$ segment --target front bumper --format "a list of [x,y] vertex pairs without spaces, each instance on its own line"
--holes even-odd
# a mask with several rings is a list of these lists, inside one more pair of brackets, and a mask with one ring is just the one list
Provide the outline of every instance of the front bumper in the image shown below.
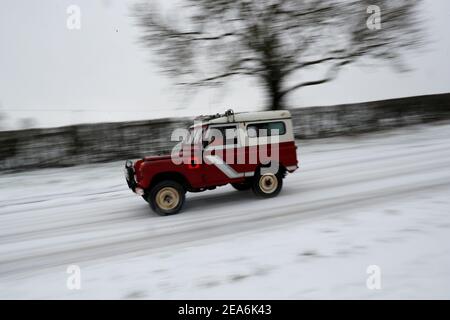
[[129,188],[135,193],[139,195],[143,195],[144,193],[143,189],[139,188],[138,184],[136,181],[135,176],[135,172],[133,166],[133,162],[129,160],[127,160],[125,164],[125,167],[124,172],[126,181]]
[[133,167],[133,162],[129,160],[127,160],[125,164],[125,167],[124,172],[127,184],[130,189],[136,194],[140,196],[144,196],[145,192],[139,185],[136,180],[135,171]]
[[132,189],[133,192],[135,192],[135,187],[136,189],[137,184],[134,177],[134,170],[131,168],[125,168],[125,175],[126,181],[128,185],[129,188]]

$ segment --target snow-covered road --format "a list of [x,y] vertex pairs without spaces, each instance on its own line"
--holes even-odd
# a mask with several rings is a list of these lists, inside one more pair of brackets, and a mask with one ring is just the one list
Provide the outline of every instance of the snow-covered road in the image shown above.
[[[237,192],[229,186],[198,194],[189,194],[182,214],[163,218],[151,212],[146,203],[127,189],[122,172],[123,162],[0,175],[0,298],[311,298],[450,298],[450,123],[430,126],[419,126],[356,137],[338,138],[299,142],[300,170],[286,178],[282,193],[276,199],[258,200],[249,192]],[[66,267],[77,264],[81,269],[83,287],[79,290],[68,290],[66,286]],[[381,271],[382,290],[369,290],[366,286],[368,265],[378,265]]]

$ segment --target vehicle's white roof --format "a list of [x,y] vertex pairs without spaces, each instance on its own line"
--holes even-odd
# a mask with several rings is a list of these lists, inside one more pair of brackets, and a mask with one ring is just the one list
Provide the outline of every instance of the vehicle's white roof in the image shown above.
[[252,112],[248,112],[236,113],[232,115],[228,116],[223,116],[209,120],[205,121],[204,124],[219,124],[231,122],[244,122],[266,120],[272,120],[290,118],[291,116],[290,112],[286,110],[281,110],[277,111],[272,111]]

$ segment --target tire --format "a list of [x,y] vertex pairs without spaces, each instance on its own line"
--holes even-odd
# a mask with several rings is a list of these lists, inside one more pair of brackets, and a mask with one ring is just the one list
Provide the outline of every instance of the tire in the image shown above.
[[252,188],[252,183],[250,182],[245,182],[241,183],[231,183],[232,187],[235,189],[239,191],[244,191],[248,190]]
[[254,177],[252,185],[252,189],[255,194],[259,197],[264,198],[272,198],[278,195],[282,189],[283,183],[283,176],[279,173],[274,174],[272,173],[266,173],[262,175],[258,172]]
[[165,180],[156,184],[150,191],[149,196],[147,199],[153,211],[154,211],[160,215],[171,215],[179,213],[184,204],[185,200],[185,194],[186,192],[183,186],[178,182],[169,180]]

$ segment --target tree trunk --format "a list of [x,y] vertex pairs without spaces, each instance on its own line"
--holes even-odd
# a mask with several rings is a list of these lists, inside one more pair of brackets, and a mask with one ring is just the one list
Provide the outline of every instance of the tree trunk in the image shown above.
[[283,109],[283,100],[281,96],[280,96],[278,92],[270,92],[270,105],[268,106],[269,110],[279,110]]
[[281,110],[285,107],[284,104],[284,97],[281,91],[282,88],[281,83],[281,79],[272,79],[268,85],[267,91],[269,96],[268,97],[268,104],[267,108],[270,110]]
[[266,86],[266,90],[269,99],[267,108],[270,110],[280,110],[284,107],[283,103],[284,101],[282,91],[285,75],[283,71],[283,66],[285,62],[280,60],[281,55],[278,51],[280,47],[279,42],[278,35],[274,34],[265,35],[262,51],[263,55],[263,64],[266,71],[263,76],[263,80]]

